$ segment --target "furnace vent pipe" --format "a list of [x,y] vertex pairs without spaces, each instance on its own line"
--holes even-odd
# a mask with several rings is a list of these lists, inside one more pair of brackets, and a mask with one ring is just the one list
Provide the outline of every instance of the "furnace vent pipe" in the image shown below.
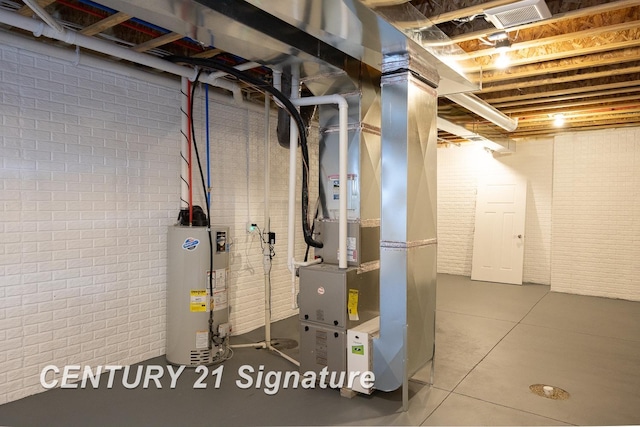
[[[289,162],[289,185],[288,218],[288,245],[287,262],[289,270],[293,274],[295,271],[295,212],[296,176],[298,139],[298,128],[294,120],[290,120],[290,127]],[[291,88],[290,99],[293,103],[299,96],[299,71],[298,67],[292,67],[291,74]],[[295,295],[295,276],[293,276],[292,289],[292,294]],[[297,307],[294,299],[293,308]]]
[[493,107],[475,95],[463,93],[445,95],[446,97],[457,104],[486,119],[509,132],[513,132],[517,129],[518,123],[517,119],[510,118]]
[[[64,42],[68,44],[75,45],[105,54],[160,70],[172,74],[194,80],[197,72],[192,68],[178,65],[148,54],[141,53],[95,38],[83,35],[75,31],[67,29],[61,32],[48,26],[43,22],[22,16],[14,12],[0,11],[0,22],[9,26],[17,27],[30,32],[39,37],[41,35]],[[240,86],[232,82],[215,78],[211,85],[231,91],[236,102],[242,102],[242,95]],[[206,81],[210,77],[203,74],[202,79]]]
[[299,98],[291,100],[294,105],[301,106],[337,104],[339,111],[339,214],[339,268],[346,270],[347,266],[347,188],[348,150],[348,103],[344,97],[338,94],[330,95]]

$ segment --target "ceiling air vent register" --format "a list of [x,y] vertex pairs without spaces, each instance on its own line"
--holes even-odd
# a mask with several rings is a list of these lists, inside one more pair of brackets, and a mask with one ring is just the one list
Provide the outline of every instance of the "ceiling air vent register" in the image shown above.
[[484,12],[486,19],[492,23],[499,29],[503,29],[529,23],[543,20],[551,17],[551,14],[544,0],[524,0],[503,6],[487,9]]

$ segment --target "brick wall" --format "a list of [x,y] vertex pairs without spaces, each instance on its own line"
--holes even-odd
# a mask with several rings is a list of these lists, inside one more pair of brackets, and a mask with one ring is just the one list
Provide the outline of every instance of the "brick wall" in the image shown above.
[[[264,290],[263,257],[258,235],[246,233],[246,223],[250,221],[257,224],[260,229],[265,229],[264,212],[264,187],[265,132],[264,107],[239,108],[235,103],[218,103],[210,105],[211,173],[211,207],[212,223],[230,226],[232,242],[230,249],[230,273],[228,277],[231,306],[231,319],[235,334],[246,332],[264,324]],[[286,260],[287,245],[288,183],[289,151],[278,144],[275,131],[276,117],[273,113],[270,119],[270,155],[271,159],[270,200],[271,231],[276,232],[276,244],[271,275],[272,289],[271,303],[273,320],[283,319],[297,313],[292,304],[291,279]],[[318,128],[313,126],[309,136],[311,173],[309,178],[310,202],[315,202],[318,192],[317,170],[318,166]],[[203,91],[197,90],[195,110],[197,140],[202,148],[205,144]],[[296,259],[303,259],[305,249],[300,219],[300,209],[296,206]],[[204,207],[204,197],[199,175],[194,170],[194,203]],[[300,197],[301,167],[297,167],[298,184],[296,197],[299,207]]]
[[640,170],[640,129],[614,129],[604,131],[567,134],[556,137],[554,163],[554,198],[552,244],[552,289],[557,291],[635,300],[640,300]]
[[438,149],[438,226],[439,240],[438,271],[445,273],[470,275],[471,267],[477,178],[487,174],[498,174],[508,168],[527,177],[528,182],[524,281],[551,285],[553,291],[635,300],[640,300],[640,267],[637,261],[640,257],[640,158],[640,129],[611,129],[613,130],[562,134],[553,140],[519,141],[516,154],[492,158],[481,148],[471,144]]
[[[0,136],[0,308],[0,404],[42,391],[38,377],[43,365],[79,364],[84,365],[129,364],[165,353],[166,227],[174,223],[179,209],[180,81],[145,75],[125,68],[77,66],[73,62],[3,45],[0,49],[1,132]],[[211,106],[213,201],[213,222],[231,226],[230,303],[235,334],[263,325],[263,271],[259,240],[244,231],[248,217],[263,227],[263,200],[264,114],[261,108],[240,107],[218,95]],[[272,122],[271,152],[273,160],[271,179],[272,229],[277,232],[276,256],[272,275],[274,320],[293,314],[288,271],[285,267],[288,151],[276,145],[275,118]],[[201,92],[196,106],[198,138],[203,148]],[[300,258],[305,249],[299,244],[297,252]]]
[[516,174],[524,176],[528,180],[525,237],[526,241],[524,259],[524,282],[550,284],[550,257],[552,172],[553,140],[534,140],[516,143],[516,153],[508,155],[492,155],[476,144],[452,145],[438,149],[438,272],[471,276],[477,181],[482,176],[498,176],[506,174]]

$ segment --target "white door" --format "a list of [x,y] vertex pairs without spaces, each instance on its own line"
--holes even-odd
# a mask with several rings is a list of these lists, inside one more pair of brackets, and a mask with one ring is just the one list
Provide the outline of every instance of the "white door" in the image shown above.
[[478,184],[471,280],[475,280],[516,284],[522,284],[523,270],[525,217],[527,184],[526,179],[515,176],[482,181]]

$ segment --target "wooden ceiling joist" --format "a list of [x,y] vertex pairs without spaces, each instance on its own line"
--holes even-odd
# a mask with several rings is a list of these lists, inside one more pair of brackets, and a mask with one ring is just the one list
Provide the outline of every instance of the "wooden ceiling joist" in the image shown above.
[[485,86],[481,89],[483,93],[523,89],[524,88],[538,87],[579,81],[597,79],[615,76],[634,74],[640,72],[640,66],[634,66],[632,67],[610,70],[581,74],[575,74],[567,76],[555,77],[546,78],[514,83],[500,84]]
[[192,55],[193,58],[211,58],[220,54],[224,52],[220,49],[212,48],[214,49],[209,49],[199,53]]
[[[525,106],[529,106],[554,103],[567,102],[569,103],[577,99],[582,99],[582,102],[590,102],[587,98],[624,94],[628,94],[640,91],[640,87],[625,87],[624,89],[620,89],[607,91],[598,91],[590,93],[586,92],[582,92],[574,95],[570,95],[554,97],[548,97],[536,99],[521,100],[502,103],[492,103],[493,106],[503,111],[509,111],[508,107]],[[593,103],[602,102],[602,98],[598,98],[592,101]],[[637,99],[640,97],[637,95],[628,95]],[[524,111],[526,108],[520,108],[519,111]],[[622,97],[618,98],[609,98],[612,99],[616,99],[625,98],[627,97]]]
[[638,125],[631,123],[620,123],[612,122],[614,123],[594,124],[588,127],[584,127],[582,123],[574,127],[572,126],[565,126],[561,128],[556,128],[547,126],[543,127],[533,128],[529,130],[519,132],[511,137],[515,139],[522,139],[541,138],[554,136],[568,132],[579,132],[589,130],[602,130],[619,128],[634,127]]
[[[634,106],[621,109],[611,109],[613,110],[598,108],[581,110],[577,111],[571,111],[564,113],[565,121],[570,121],[575,122],[581,120],[585,120],[589,117],[592,121],[595,117],[601,120],[611,117],[624,118],[640,116],[640,107],[638,104],[634,104]],[[520,117],[518,125],[520,127],[524,127],[532,123],[539,122],[548,122],[553,120],[552,115],[546,114],[542,114],[538,115],[535,115]]]
[[[511,114],[516,114],[529,113],[534,114],[548,110],[576,111],[575,108],[593,105],[597,105],[601,108],[612,107],[610,108],[626,107],[634,105],[639,105],[638,94],[634,95],[631,95],[619,97],[600,99],[602,98],[572,102],[561,102],[552,104],[527,107],[499,109],[501,112],[508,115]],[[626,101],[635,101],[631,104],[627,103],[621,104],[617,104]]]
[[[640,46],[640,37],[612,43],[597,44],[593,46],[567,50],[560,50],[546,54],[536,54],[532,53],[525,57],[510,55],[510,67],[514,67],[538,63],[540,62],[557,60],[617,50],[636,47]],[[464,71],[467,73],[479,72],[483,70],[494,70],[499,67],[494,62],[487,64],[468,67],[464,67]],[[519,55],[525,55],[522,51]]]
[[79,31],[79,33],[88,36],[92,36],[100,33],[104,31],[130,19],[130,16],[121,12],[116,12],[118,13],[113,14],[108,17],[101,20],[90,26],[86,27]]
[[470,76],[473,81],[477,81],[486,84],[511,80],[534,77],[544,73],[559,73],[598,67],[617,65],[629,62],[640,61],[640,47],[611,52],[606,55],[599,54],[589,55],[578,58],[572,58],[519,67],[514,67],[504,71],[496,71],[484,73],[480,75]]
[[[28,6],[24,5],[16,12],[19,14],[23,16],[30,16],[34,14],[33,10]],[[57,0],[38,0],[37,2],[40,6],[44,8],[55,2]]]
[[152,39],[138,45],[131,47],[131,50],[138,52],[144,52],[152,49],[184,38],[181,34],[170,32],[158,37]]
[[[573,32],[545,38],[515,43],[511,47],[510,51],[516,52],[528,49],[534,49],[549,45],[573,41],[579,45],[592,44],[597,45],[601,44],[597,37],[601,37],[606,33],[620,33],[635,29],[640,28],[640,21],[636,20],[612,25],[607,25],[581,31]],[[493,55],[499,53],[496,48],[487,48],[470,52],[458,59],[471,59]],[[578,43],[578,39],[592,39],[588,41],[580,40]]]
[[514,100],[523,101],[538,99],[551,99],[552,97],[564,95],[576,95],[577,98],[581,93],[586,93],[614,89],[619,89],[626,90],[627,88],[640,87],[640,80],[631,80],[629,81],[583,86],[575,88],[563,88],[558,90],[532,93],[526,94],[519,93],[514,95],[495,97],[483,97],[484,100],[495,106]]

